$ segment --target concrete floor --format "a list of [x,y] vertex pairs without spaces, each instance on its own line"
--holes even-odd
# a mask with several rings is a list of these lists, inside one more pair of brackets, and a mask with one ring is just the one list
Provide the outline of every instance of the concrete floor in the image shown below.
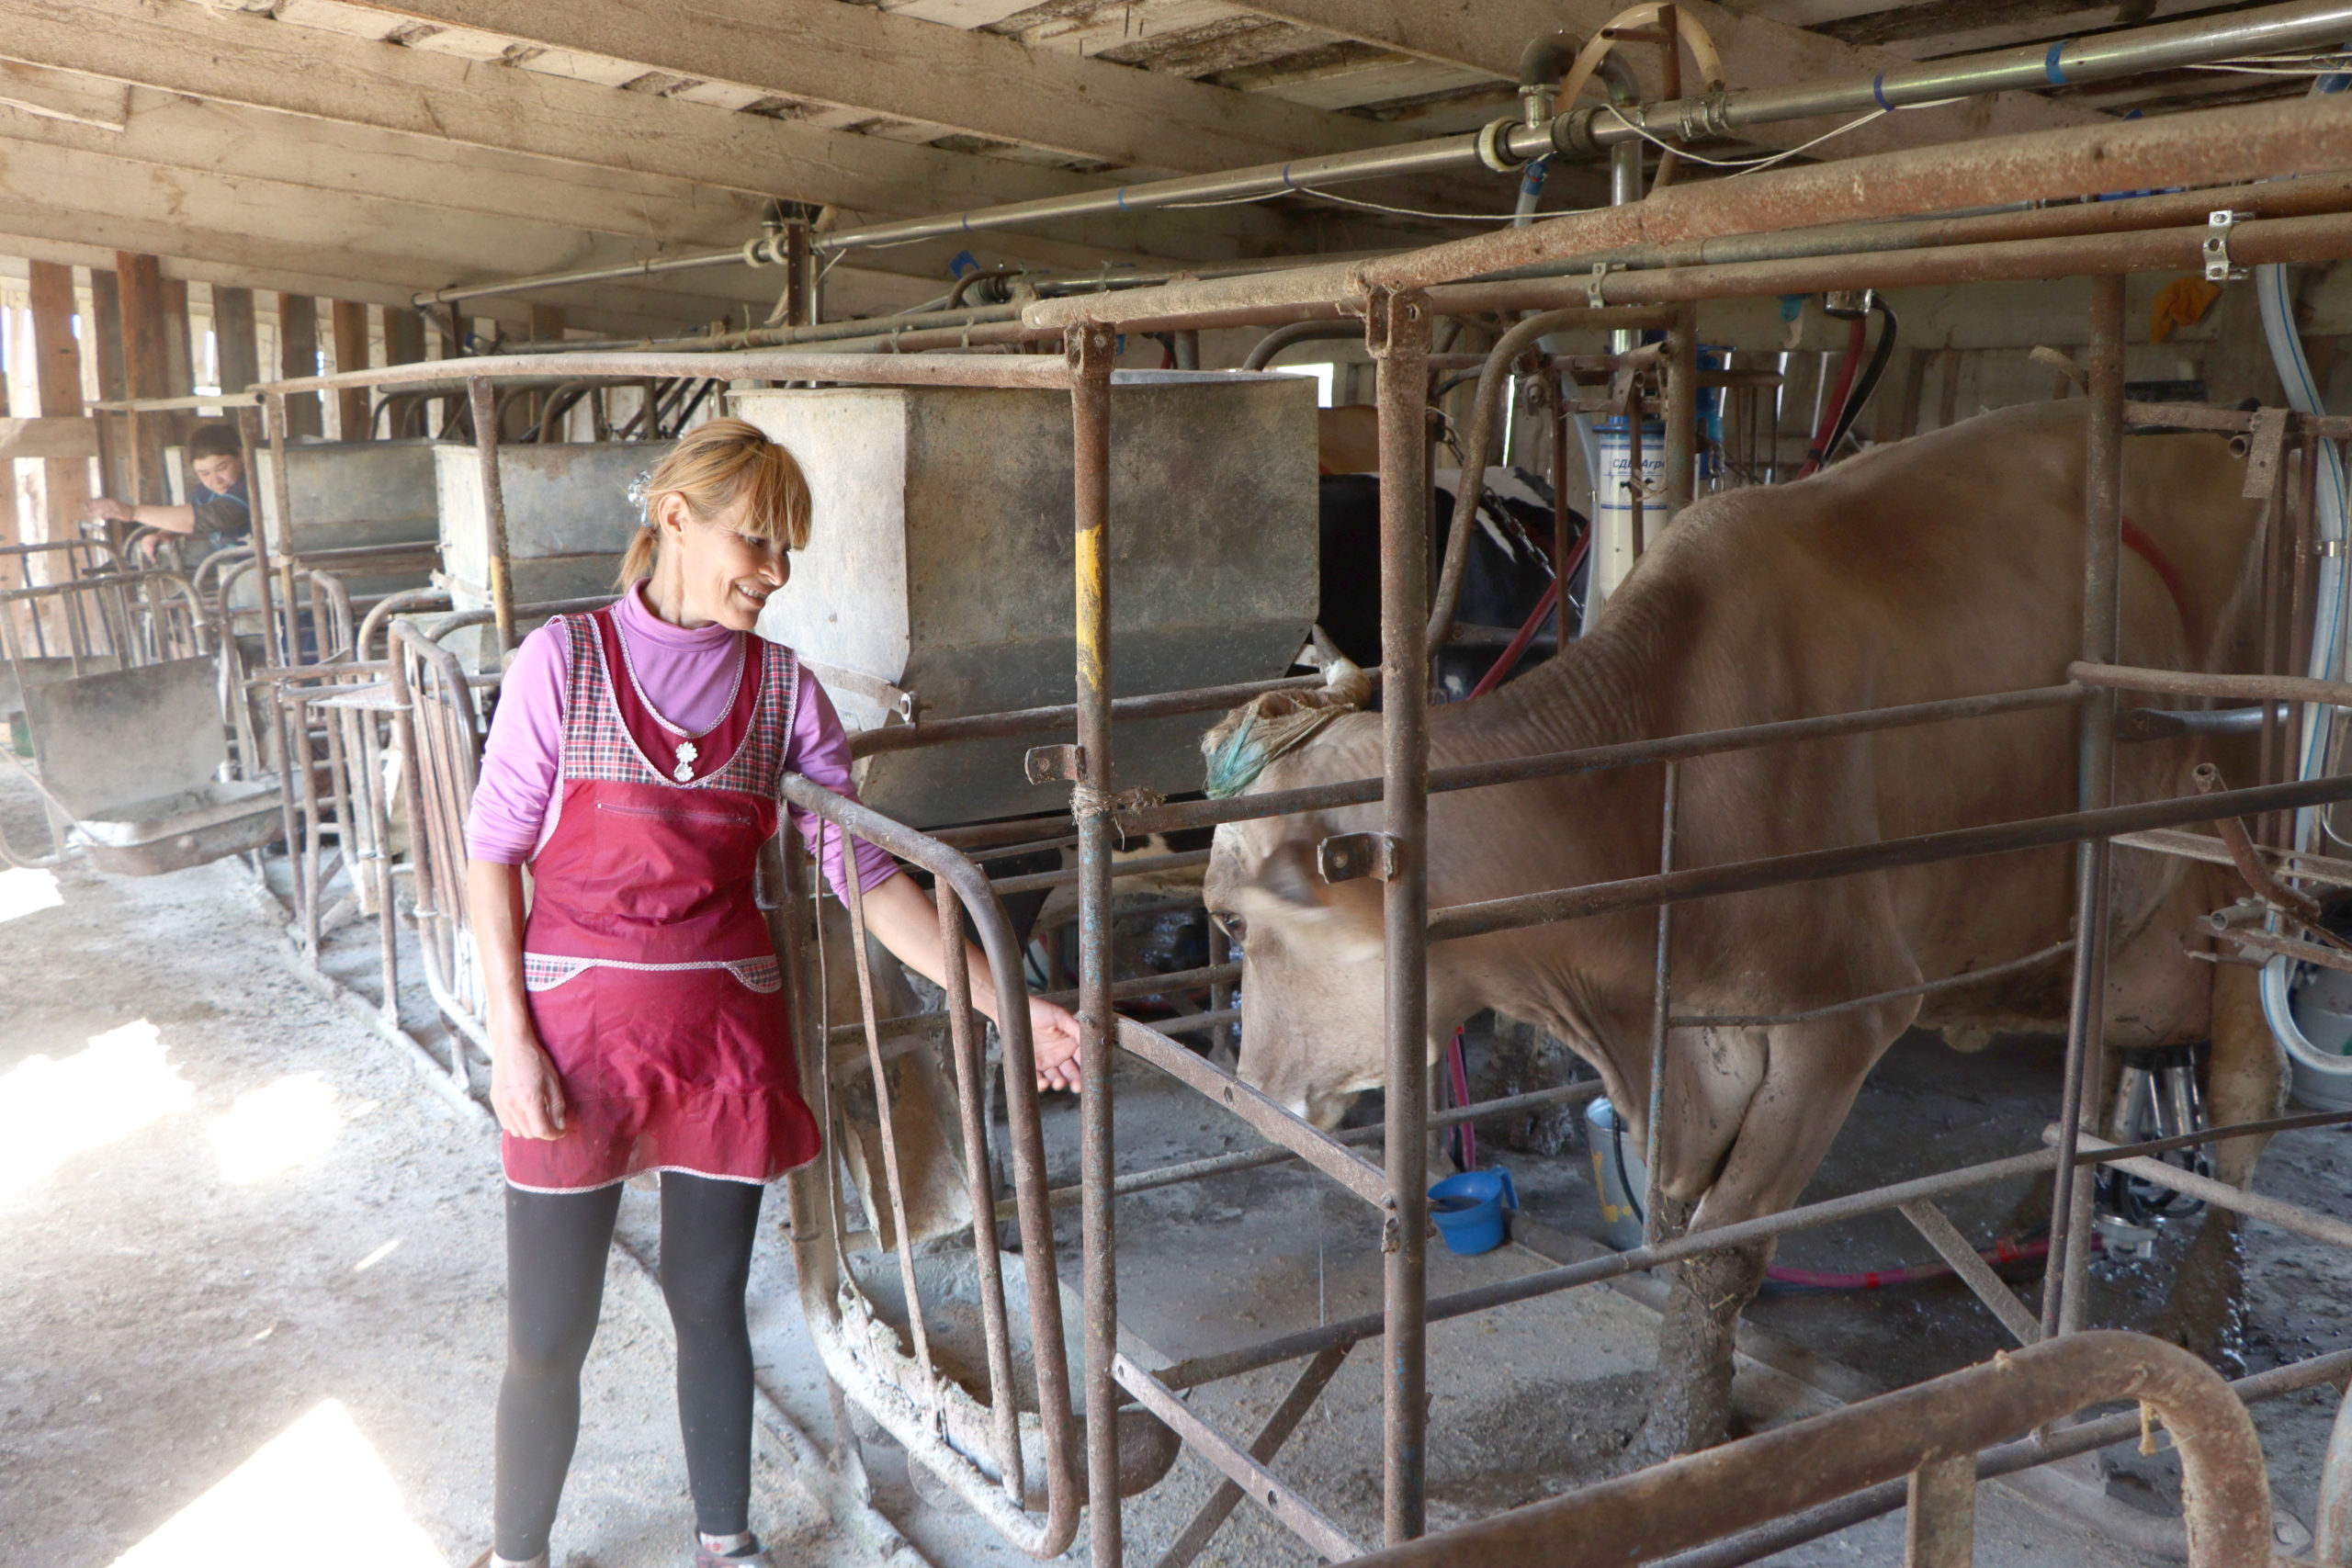
[[[293,980],[276,944],[276,908],[234,864],[142,883],[103,879],[80,867],[0,879],[0,1565],[313,1561],[299,1523],[332,1501],[343,1557],[407,1568],[469,1562],[486,1541],[489,1429],[500,1352],[502,1267],[494,1144],[424,1090],[410,1066]],[[1599,1478],[1645,1406],[1656,1317],[1624,1294],[1595,1287],[1438,1326],[1431,1335],[1431,1523],[1457,1523]],[[1281,1167],[1131,1197],[1120,1205],[1122,1311],[1136,1353],[1182,1358],[1376,1306],[1377,1237],[1369,1211],[1319,1178]],[[663,1337],[627,1263],[616,1259],[589,1382],[586,1430],[559,1534],[559,1562],[612,1568],[682,1561],[686,1515]],[[2056,1095],[2047,1046],[2020,1042],[1972,1059],[1910,1039],[1881,1068],[1809,1197],[2031,1146]],[[1860,1296],[1768,1298],[1749,1315],[1884,1385],[1981,1359],[2001,1343],[1987,1314],[1952,1286]],[[2232,1372],[2352,1345],[2352,1261],[2256,1225],[2246,1237],[2247,1290]],[[1353,1356],[1274,1467],[1360,1541],[1377,1539],[1379,1398],[1374,1351]],[[756,1260],[752,1307],[763,1382],[801,1428],[831,1440],[823,1379],[801,1327],[778,1207]],[[1122,1169],[1256,1144],[1254,1134],[1144,1067],[1117,1077]],[[1026,1562],[959,1507],[925,1501],[888,1444],[866,1443],[876,1505],[924,1560],[950,1568]],[[1980,1490],[1978,1562],[1992,1568],[2151,1562],[1991,1484]],[[759,1467],[758,1522],[794,1563],[873,1561],[870,1539],[839,1532],[781,1451]],[[2335,1395],[2325,1389],[2256,1407],[2279,1507],[2308,1521]],[[2341,1213],[2352,1136],[2329,1131],[2280,1139],[2261,1170],[2263,1190]],[[1582,1152],[1507,1154],[1532,1218],[1564,1233],[1598,1230]],[[1159,1487],[1125,1506],[1130,1562],[1150,1563],[1216,1484],[1212,1471],[1187,1453]],[[1927,1256],[1899,1221],[1804,1236],[1785,1256],[1814,1269],[1881,1266]],[[1192,1407],[1228,1433],[1253,1431],[1296,1371],[1287,1365],[1197,1391]],[[1199,1559],[1204,1564],[1304,1564],[1314,1559],[1246,1503]],[[1899,1514],[1774,1558],[1804,1565],[1900,1561]],[[1745,1419],[1766,1425],[1823,1407],[1819,1393],[1749,1364],[1738,1387]],[[1472,1260],[1433,1254],[1433,1293],[1544,1267],[1515,1247]],[[329,968],[372,993],[370,932],[348,931],[331,945]],[[2163,1507],[2168,1461],[2131,1459],[2111,1492]],[[1971,1235],[1992,1235],[2020,1194],[2001,1190],[1950,1210]],[[1076,1111],[1066,1101],[1046,1112],[1057,1179],[1075,1173]],[[17,843],[40,842],[22,786],[0,772],[0,812]],[[652,1257],[650,1194],[624,1199],[622,1239]],[[2149,1305],[2140,1280],[2102,1291],[2101,1314],[2128,1324]],[[1076,1211],[1058,1236],[1064,1278],[1076,1282]],[[430,1005],[412,993],[403,1016],[429,1035]]]

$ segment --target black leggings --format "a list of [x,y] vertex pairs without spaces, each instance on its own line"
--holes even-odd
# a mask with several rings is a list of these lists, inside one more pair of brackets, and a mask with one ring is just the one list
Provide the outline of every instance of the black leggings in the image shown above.
[[[495,1551],[507,1561],[525,1562],[545,1551],[580,1427],[580,1374],[597,1325],[607,1256],[622,1189],[616,1184],[587,1192],[547,1194],[507,1188],[509,1352],[496,1416]],[[713,1536],[733,1535],[748,1529],[753,1379],[744,1303],[763,1186],[672,1172],[662,1174],[660,1279],[675,1330],[680,1420],[698,1530]]]

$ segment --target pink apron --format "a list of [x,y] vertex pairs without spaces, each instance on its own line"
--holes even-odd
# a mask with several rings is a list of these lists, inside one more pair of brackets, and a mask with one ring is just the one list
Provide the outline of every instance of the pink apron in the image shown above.
[[777,800],[797,692],[797,663],[789,650],[739,633],[740,677],[725,716],[707,733],[687,738],[657,719],[640,694],[610,609],[559,618],[570,640],[570,669],[554,818],[531,863],[535,888],[523,939],[526,987],[537,1032],[561,1078],[567,1102],[565,1133],[556,1140],[503,1139],[504,1174],[514,1186],[539,1191],[586,1191],[656,1168],[763,1183],[816,1156],[821,1140],[801,1095],[777,964],[752,889],[757,852],[778,826]]

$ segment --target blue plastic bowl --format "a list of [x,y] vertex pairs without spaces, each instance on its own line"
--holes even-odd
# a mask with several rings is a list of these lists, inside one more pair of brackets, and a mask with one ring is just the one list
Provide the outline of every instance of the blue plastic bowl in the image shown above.
[[1448,1250],[1459,1256],[1476,1256],[1499,1247],[1506,1238],[1506,1214],[1519,1208],[1511,1175],[1500,1167],[1452,1176],[1429,1188],[1431,1216]]

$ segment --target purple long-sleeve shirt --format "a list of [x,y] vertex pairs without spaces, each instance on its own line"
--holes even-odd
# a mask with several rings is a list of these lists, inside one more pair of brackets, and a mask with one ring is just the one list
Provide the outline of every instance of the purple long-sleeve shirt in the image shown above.
[[[569,643],[560,627],[549,623],[526,637],[505,672],[466,829],[469,855],[476,861],[519,865],[535,855],[558,781],[570,660]],[[619,599],[615,616],[642,695],[661,718],[687,734],[700,734],[720,722],[738,679],[732,631],[716,625],[686,629],[663,621],[643,603],[641,583]],[[848,741],[835,710],[820,683],[804,667],[785,767],[854,800]],[[896,873],[896,862],[878,847],[860,840],[854,847],[861,890],[869,890]],[[823,868],[836,893],[843,891],[838,833],[824,834]],[[818,819],[794,808],[788,816],[812,854],[818,851]]]

